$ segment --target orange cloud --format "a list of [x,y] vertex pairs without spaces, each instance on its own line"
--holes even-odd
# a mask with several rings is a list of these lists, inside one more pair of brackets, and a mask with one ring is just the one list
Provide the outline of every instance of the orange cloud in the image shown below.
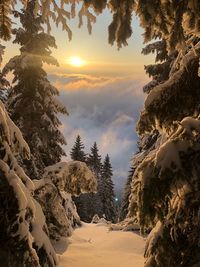
[[101,88],[101,90],[102,90],[108,87],[106,86],[111,86],[118,85],[123,82],[126,81],[130,81],[131,84],[132,78],[129,76],[116,77],[110,76],[98,76],[94,75],[76,74],[71,75],[65,74],[64,75],[60,74],[55,74],[53,75],[57,78],[53,80],[53,85],[60,90],[68,90],[93,89],[97,89]]

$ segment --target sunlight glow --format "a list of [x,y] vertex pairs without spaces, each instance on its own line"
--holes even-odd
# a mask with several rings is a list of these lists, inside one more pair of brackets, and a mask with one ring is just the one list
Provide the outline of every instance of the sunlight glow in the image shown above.
[[87,64],[86,63],[82,58],[81,58],[77,56],[74,56],[68,59],[68,64],[69,64],[74,67],[82,67]]

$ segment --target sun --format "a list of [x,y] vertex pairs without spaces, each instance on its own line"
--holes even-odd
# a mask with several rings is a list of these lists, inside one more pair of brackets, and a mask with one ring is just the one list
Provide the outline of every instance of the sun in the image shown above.
[[77,56],[73,56],[68,59],[68,64],[74,67],[84,67],[82,66],[86,65],[85,59],[84,61],[81,57]]

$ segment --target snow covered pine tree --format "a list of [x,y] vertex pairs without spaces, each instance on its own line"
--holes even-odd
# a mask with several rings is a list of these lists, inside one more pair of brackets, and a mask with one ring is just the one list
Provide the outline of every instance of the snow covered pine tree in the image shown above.
[[[1,101],[0,104],[0,111],[1,127],[0,136],[1,142],[0,153],[1,157],[0,162],[0,216],[1,229],[0,250],[0,259],[3,263],[5,267],[20,267],[24,266],[31,267],[42,267],[44,266],[53,267],[58,265],[58,261],[48,235],[53,239],[59,240],[61,236],[69,236],[72,231],[72,227],[79,222],[79,218],[71,200],[71,195],[77,195],[84,192],[90,192],[96,190],[96,180],[94,176],[84,163],[76,162],[72,162],[66,163],[62,162],[47,168],[43,179],[31,181],[26,175],[23,170],[18,164],[15,156],[18,152],[24,157],[30,157],[30,151],[27,144],[24,140],[20,131],[15,125],[9,117]],[[45,212],[46,218],[43,213],[41,207],[35,198],[40,202]]]
[[200,173],[200,115],[199,105],[200,97],[200,79],[198,75],[200,47],[199,37],[200,31],[199,27],[200,1],[189,1],[178,3],[171,1],[158,1],[156,6],[146,2],[138,5],[138,13],[142,21],[142,25],[145,29],[146,42],[159,35],[166,44],[169,57],[166,62],[170,60],[169,69],[164,77],[160,66],[146,69],[152,76],[154,69],[156,75],[161,74],[162,78],[153,82],[146,92],[148,93],[144,110],[141,115],[137,129],[141,138],[150,137],[157,135],[149,149],[143,149],[143,155],[134,173],[134,180],[129,211],[137,216],[143,230],[153,228],[147,240],[145,255],[146,259],[145,267],[195,267],[200,266],[200,241],[198,233],[200,229],[200,221],[199,217],[200,207],[200,197],[199,193],[200,185],[199,177]]
[[[48,235],[48,230],[45,222],[45,218],[41,208],[37,201],[33,197],[34,189],[34,184],[26,175],[23,170],[19,165],[15,156],[19,154],[23,158],[30,158],[30,150],[21,133],[17,126],[13,123],[5,109],[3,104],[0,100],[0,193],[0,222],[1,226],[0,235],[0,262],[5,267],[13,266],[18,267],[24,266],[31,267],[40,267],[46,264],[50,267],[57,266],[58,262],[55,252],[50,242]],[[0,62],[1,64],[3,50],[0,50]]]
[[13,120],[20,129],[31,150],[31,161],[24,160],[22,164],[30,178],[39,178],[45,167],[57,163],[65,153],[61,145],[65,144],[65,140],[59,128],[61,124],[56,113],[61,113],[66,114],[67,112],[64,106],[58,101],[57,97],[59,93],[55,87],[51,85],[47,78],[47,74],[42,68],[43,63],[58,65],[57,61],[51,55],[50,47],[56,47],[55,40],[52,36],[43,32],[42,25],[43,20],[41,16],[37,16],[34,12],[35,5],[35,1],[32,0],[27,2],[27,7],[20,12],[15,11],[14,15],[19,18],[23,27],[13,31],[16,37],[14,43],[20,44],[21,55],[16,56],[9,61],[4,68],[3,72],[6,74],[10,71],[13,71],[14,75],[13,81],[14,85],[9,92],[7,106]]
[[80,226],[81,224],[79,216],[76,211],[76,207],[70,196],[77,196],[86,193],[95,192],[97,188],[97,183],[96,179],[94,175],[89,169],[85,163],[77,161],[72,161],[70,162],[60,162],[54,165],[46,167],[44,175],[42,179],[38,180],[33,180],[36,188],[35,197],[41,205],[44,211],[50,236],[50,238],[54,240],[58,240],[62,237],[67,237],[71,235],[74,227],[76,226]]
[[0,217],[1,228],[0,233],[0,260],[4,267],[8,267],[12,266],[19,267],[23,266],[32,267],[38,267],[46,265],[52,267],[57,265],[58,261],[54,250],[50,242],[48,235],[48,230],[45,222],[45,218],[41,208],[37,201],[33,197],[34,185],[30,179],[26,175],[23,170],[18,164],[15,156],[18,152],[24,157],[29,157],[29,149],[27,144],[24,140],[20,131],[15,125],[9,117],[1,101],[0,104],[0,112],[1,126],[0,137],[1,141],[0,152],[1,156],[0,163]]

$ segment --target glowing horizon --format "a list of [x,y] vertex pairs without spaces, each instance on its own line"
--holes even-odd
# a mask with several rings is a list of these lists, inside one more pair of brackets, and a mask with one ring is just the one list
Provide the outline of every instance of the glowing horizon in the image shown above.
[[[52,65],[44,64],[44,67],[48,74],[54,72],[52,71],[59,72],[76,73],[80,72],[83,74],[88,74],[117,75],[115,74],[124,75],[132,75],[136,77],[140,77],[142,80],[147,78],[144,69],[144,65],[152,64],[154,60],[154,55],[149,55],[145,56],[140,54],[143,46],[142,28],[139,25],[138,20],[134,18],[133,25],[134,32],[132,37],[128,41],[128,46],[118,50],[116,46],[109,45],[107,39],[108,37],[107,28],[110,22],[112,16],[109,11],[105,11],[103,15],[97,17],[97,21],[93,26],[93,30],[91,35],[88,34],[87,28],[85,24],[80,30],[77,26],[78,24],[78,18],[70,20],[70,27],[73,33],[73,37],[71,42],[68,41],[66,32],[63,32],[61,28],[54,25],[52,25],[52,30],[51,34],[56,38],[57,49],[52,49],[52,56],[58,60],[59,64],[59,68]],[[8,42],[2,42],[6,47],[4,59],[2,66],[11,58],[19,54],[19,45]],[[67,61],[71,58],[73,58],[71,63]]]

